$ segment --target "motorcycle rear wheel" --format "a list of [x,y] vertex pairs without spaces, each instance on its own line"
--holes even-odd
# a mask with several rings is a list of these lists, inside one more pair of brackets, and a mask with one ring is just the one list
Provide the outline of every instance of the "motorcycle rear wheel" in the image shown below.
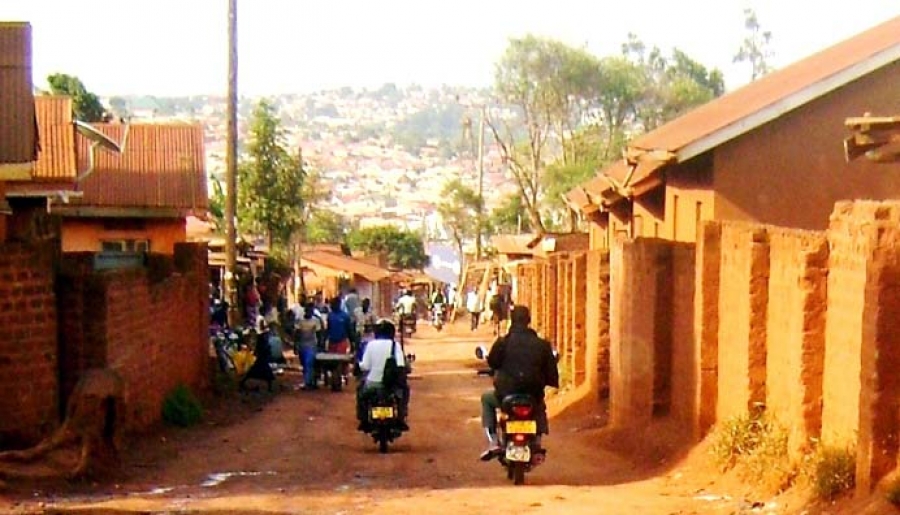
[[516,462],[512,464],[513,480],[515,485],[523,485],[525,480],[525,463],[520,462]]

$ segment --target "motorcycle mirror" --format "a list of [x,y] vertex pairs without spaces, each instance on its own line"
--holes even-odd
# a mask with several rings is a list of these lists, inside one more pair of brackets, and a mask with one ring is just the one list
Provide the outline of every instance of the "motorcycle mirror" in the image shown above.
[[483,346],[480,345],[476,347],[475,352],[477,359],[482,360],[486,359],[487,353],[487,349]]

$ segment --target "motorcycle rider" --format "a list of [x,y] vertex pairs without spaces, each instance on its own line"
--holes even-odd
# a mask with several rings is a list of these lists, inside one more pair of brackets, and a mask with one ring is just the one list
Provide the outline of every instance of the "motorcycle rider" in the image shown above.
[[405,431],[409,430],[406,420],[408,409],[410,394],[406,373],[406,361],[404,351],[401,345],[394,340],[396,331],[393,323],[383,318],[374,325],[374,339],[366,344],[362,359],[359,364],[360,369],[365,375],[364,380],[360,382],[357,392],[357,417],[359,421],[358,430],[364,431],[368,429],[366,425],[367,417],[367,395],[374,390],[386,387],[382,383],[386,359],[389,359],[393,348],[394,359],[401,372],[397,385],[391,385],[399,398],[399,419],[398,423],[401,430]]
[[441,317],[440,318],[443,323],[445,298],[440,288],[436,288],[431,297],[431,307],[433,318],[433,322],[436,322],[437,317]]
[[528,394],[536,400],[536,413],[537,433],[535,443],[539,448],[541,435],[550,433],[544,400],[544,391],[546,386],[559,388],[559,378],[557,364],[551,344],[538,336],[530,326],[530,310],[524,306],[515,306],[510,314],[511,326],[508,334],[497,339],[491,349],[487,358],[488,365],[494,372],[494,389],[483,394],[481,399],[482,409],[482,423],[489,441],[489,448],[481,454],[481,460],[487,461],[498,455],[502,451],[497,434],[497,418],[496,411],[500,406],[502,399],[508,395],[518,393]]
[[412,331],[415,332],[417,318],[416,313],[416,299],[411,290],[407,289],[397,301],[395,309],[399,315],[401,326],[411,322]]

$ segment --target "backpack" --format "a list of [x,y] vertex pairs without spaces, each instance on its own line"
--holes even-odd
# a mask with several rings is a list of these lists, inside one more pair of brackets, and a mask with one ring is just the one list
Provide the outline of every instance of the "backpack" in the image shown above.
[[386,359],[382,379],[382,384],[385,388],[390,389],[396,387],[400,382],[402,371],[396,360],[396,342],[392,342],[392,346],[390,356]]

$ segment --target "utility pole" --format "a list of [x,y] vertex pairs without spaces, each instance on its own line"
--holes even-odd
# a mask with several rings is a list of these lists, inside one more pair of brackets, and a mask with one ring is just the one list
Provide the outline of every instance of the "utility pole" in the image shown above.
[[236,252],[237,237],[235,224],[236,214],[237,186],[237,66],[238,62],[237,43],[237,0],[228,0],[228,49],[229,53],[228,70],[226,160],[226,203],[225,207],[226,229],[226,261],[225,284],[229,306],[229,323],[233,325],[237,324],[239,311],[237,307],[236,268],[237,259]]
[[478,144],[478,176],[477,195],[479,203],[476,223],[477,227],[476,234],[476,261],[480,261],[482,256],[482,239],[484,224],[484,198],[483,193],[484,171],[484,148],[485,126],[485,107],[483,104],[480,108],[480,114]]

